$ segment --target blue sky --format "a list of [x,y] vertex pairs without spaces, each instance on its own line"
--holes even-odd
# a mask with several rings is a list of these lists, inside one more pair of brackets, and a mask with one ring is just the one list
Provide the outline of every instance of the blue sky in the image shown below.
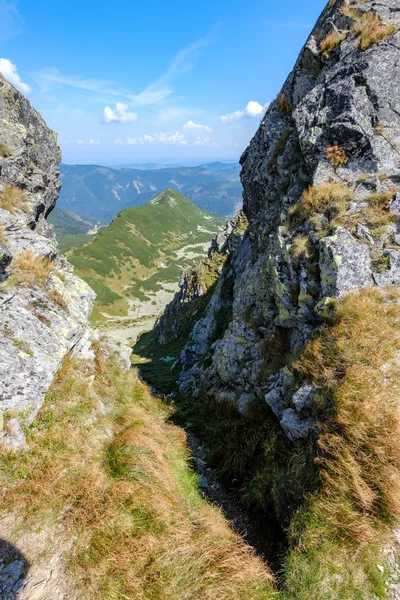
[[116,164],[156,161],[185,163],[216,159],[237,159],[257,129],[263,110],[279,91],[317,17],[325,5],[324,0],[205,0],[119,0],[113,3],[88,0],[57,2],[53,0],[0,0],[0,70],[24,92],[52,128],[58,132],[65,162]]

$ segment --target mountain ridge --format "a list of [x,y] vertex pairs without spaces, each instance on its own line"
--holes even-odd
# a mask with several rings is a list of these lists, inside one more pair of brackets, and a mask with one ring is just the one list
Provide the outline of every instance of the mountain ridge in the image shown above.
[[[68,258],[76,268],[77,273],[93,287],[97,294],[94,315],[95,322],[105,324],[103,313],[112,319],[112,328],[122,332],[124,323],[129,322],[127,337],[134,337],[136,331],[150,326],[161,311],[167,299],[172,297],[182,269],[189,266],[206,252],[213,236],[224,221],[198,208],[193,202],[173,188],[167,188],[139,207],[131,207],[121,210],[108,227],[99,232],[85,244],[67,251]],[[145,325],[140,324],[141,303],[147,302]],[[138,324],[134,326],[135,314]]]
[[233,214],[242,201],[242,189],[239,177],[240,165],[230,165],[225,169],[213,170],[206,166],[152,169],[152,170],[104,167],[100,165],[70,165],[60,164],[62,186],[58,207],[77,213],[82,216],[105,222],[112,220],[121,209],[131,206],[139,206],[166,188],[172,186],[183,193],[202,209],[224,216]]

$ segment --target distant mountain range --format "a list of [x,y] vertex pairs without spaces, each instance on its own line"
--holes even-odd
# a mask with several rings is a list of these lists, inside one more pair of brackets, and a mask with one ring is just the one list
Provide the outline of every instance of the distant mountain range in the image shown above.
[[124,208],[141,205],[163,190],[170,187],[180,191],[200,208],[221,216],[231,216],[242,203],[242,187],[239,177],[240,165],[216,162],[195,167],[176,167],[145,169],[141,168],[112,168],[95,165],[69,165],[61,164],[61,180],[63,185],[57,207],[96,221],[109,222]]
[[[205,255],[212,239],[225,220],[201,210],[187,198],[170,187],[141,206],[122,210],[107,228],[101,230],[84,244],[69,250],[67,254],[77,273],[91,285],[97,295],[94,317],[96,324],[104,322],[103,313],[107,313],[107,321],[116,329],[124,328],[124,337],[135,337],[140,330],[150,329],[155,320],[176,290],[182,269],[191,265]],[[146,315],[140,314],[144,306]]]

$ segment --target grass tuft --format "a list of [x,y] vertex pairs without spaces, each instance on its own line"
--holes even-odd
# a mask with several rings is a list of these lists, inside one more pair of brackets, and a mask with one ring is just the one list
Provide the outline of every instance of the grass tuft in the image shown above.
[[302,200],[291,208],[289,212],[289,218],[291,222],[301,223],[314,215],[321,214],[325,216],[331,222],[347,210],[351,202],[355,201],[355,195],[346,185],[334,182],[326,182],[312,187],[310,187],[303,193]]
[[374,11],[370,11],[357,18],[353,26],[353,30],[359,39],[360,48],[364,51],[371,47],[373,45],[389,38],[397,31],[397,27],[394,25],[387,25],[382,22],[379,16]]
[[330,33],[321,41],[320,46],[320,50],[323,55],[327,58],[331,55],[334,50],[346,39],[346,33],[340,33],[335,30]]
[[293,109],[293,107],[291,103],[283,93],[280,93],[277,98],[276,101],[278,108],[278,109],[283,116],[291,116]]
[[27,211],[29,208],[29,203],[27,197],[25,193],[21,188],[14,186],[8,185],[4,191],[0,193],[0,208],[4,209],[14,215],[19,211]]
[[49,258],[40,256],[29,250],[23,250],[13,259],[12,266],[13,268],[11,278],[8,280],[10,285],[41,283],[45,281],[55,270],[55,266]]
[[310,251],[310,242],[308,236],[299,234],[295,238],[292,244],[291,251],[292,257],[296,260],[303,258],[308,258]]
[[8,158],[12,156],[12,153],[8,145],[4,143],[0,143],[0,156],[4,158]]
[[335,168],[343,167],[348,163],[349,159],[347,155],[345,150],[339,146],[328,146],[326,150],[327,157],[331,165]]

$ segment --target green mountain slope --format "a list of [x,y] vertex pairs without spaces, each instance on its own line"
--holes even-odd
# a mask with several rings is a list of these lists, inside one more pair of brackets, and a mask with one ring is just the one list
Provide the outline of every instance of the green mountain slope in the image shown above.
[[142,205],[156,194],[169,187],[177,189],[196,204],[199,208],[224,216],[233,214],[242,201],[242,188],[239,176],[240,164],[222,165],[218,163],[197,167],[177,167],[145,169],[125,168],[116,169],[94,165],[61,165],[61,180],[63,184],[58,203],[58,207],[104,222],[110,222],[123,208]]
[[48,222],[53,225],[57,238],[69,235],[79,235],[86,234],[95,227],[96,223],[97,223],[95,219],[83,218],[75,213],[55,207],[48,217]]
[[93,219],[83,218],[76,214],[66,210],[61,209],[57,207],[51,213],[48,218],[48,222],[53,225],[60,250],[64,253],[71,248],[79,246],[90,241],[101,225]]
[[141,206],[122,210],[109,227],[99,232],[89,243],[68,252],[68,258],[74,265],[78,274],[90,284],[97,294],[97,303],[93,318],[97,324],[104,322],[104,314],[112,323],[114,329],[125,330],[125,337],[135,337],[138,327],[150,326],[177,288],[177,284],[182,268],[188,267],[205,254],[212,238],[223,224],[222,220],[199,209],[183,195],[171,187]]

